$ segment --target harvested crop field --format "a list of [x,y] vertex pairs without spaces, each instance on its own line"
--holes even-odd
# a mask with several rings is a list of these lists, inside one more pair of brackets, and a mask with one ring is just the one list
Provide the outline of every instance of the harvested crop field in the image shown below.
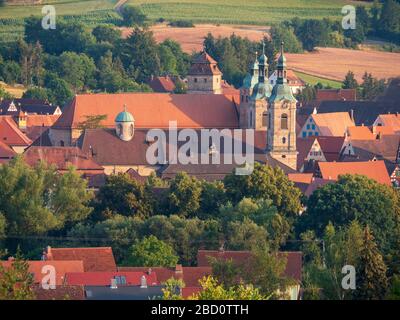
[[357,80],[360,81],[365,71],[373,74],[373,76],[380,78],[387,78],[400,76],[400,53],[395,53],[376,51],[369,51],[355,50],[332,48],[318,48],[317,52],[298,54],[287,54],[288,64],[293,69],[305,73],[342,81],[346,73],[350,70],[355,73]]
[[[333,48],[318,48],[316,52],[297,54],[287,54],[289,67],[295,70],[324,78],[342,81],[346,73],[350,70],[354,72],[359,81],[366,70],[371,73],[376,77],[381,78],[387,78],[400,76],[400,53],[393,53],[380,51],[366,50],[356,50]],[[189,52],[201,50],[204,37],[210,32],[216,37],[220,36],[227,37],[234,33],[239,36],[248,38],[253,41],[258,41],[262,39],[264,35],[268,33],[269,28],[265,27],[244,25],[222,25],[204,24],[196,25],[195,28],[182,28],[170,27],[165,24],[161,24],[150,27],[158,43],[168,38],[175,40],[180,43],[184,51]],[[124,29],[123,33],[125,37],[131,32],[130,29]]]
[[[195,25],[195,27],[191,28],[170,27],[165,24],[159,24],[151,27],[152,30],[157,41],[161,42],[168,38],[172,39],[180,43],[183,50],[189,53],[193,51],[198,51],[202,49],[204,37],[209,33],[211,33],[216,37],[220,36],[224,37],[228,37],[233,34],[243,37],[246,37],[253,41],[260,41],[269,30],[269,27],[254,26],[246,25],[223,25],[203,24]],[[123,28],[123,36],[125,37],[129,35],[132,29],[127,28]]]

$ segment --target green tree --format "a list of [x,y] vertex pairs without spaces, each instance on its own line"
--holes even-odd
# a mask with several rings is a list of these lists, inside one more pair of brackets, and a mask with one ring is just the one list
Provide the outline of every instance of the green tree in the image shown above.
[[94,80],[94,73],[96,69],[94,62],[91,58],[84,54],[78,54],[74,52],[63,52],[60,57],[58,73],[60,77],[70,84],[76,93],[85,89],[86,88],[91,86]]
[[117,51],[125,68],[134,79],[139,82],[146,82],[152,75],[157,76],[160,72],[160,59],[158,53],[158,47],[152,32],[146,29],[135,28],[130,36],[117,47]]
[[384,79],[378,80],[379,79],[373,77],[371,73],[364,72],[366,73],[363,76],[363,81],[361,85],[361,95],[362,99],[367,100],[372,100],[382,93],[386,87],[386,83]]
[[66,223],[79,221],[85,219],[92,210],[87,205],[92,195],[87,189],[87,181],[81,178],[72,168],[66,173],[62,175],[56,173],[54,168],[41,163],[32,168],[26,165],[21,157],[17,157],[5,165],[0,166],[0,212],[3,212],[7,223],[7,234],[14,235],[29,235],[42,234],[48,231],[61,229]]
[[34,300],[35,296],[32,289],[33,283],[33,275],[29,271],[29,266],[27,262],[23,259],[19,251],[9,267],[5,267],[0,263],[0,300]]
[[324,232],[325,228],[330,222],[336,227],[344,226],[356,219],[362,226],[369,225],[375,236],[380,247],[387,253],[396,242],[398,235],[399,218],[400,214],[398,193],[392,187],[381,184],[364,176],[352,175],[339,176],[338,182],[330,184],[320,188],[313,193],[308,200],[307,205],[307,209],[300,219],[304,229],[311,229],[315,231],[317,236],[321,236]]
[[162,290],[163,292],[163,300],[183,300],[181,293],[181,291],[185,286],[184,280],[180,279],[171,278],[166,281],[162,284],[165,286]]
[[97,25],[92,31],[93,36],[96,38],[97,42],[108,42],[112,44],[114,44],[117,40],[121,38],[121,36],[122,32],[118,29],[112,26],[106,25]]
[[384,299],[388,289],[388,280],[386,275],[387,269],[382,257],[374,241],[374,237],[368,227],[365,228],[360,258],[360,262],[357,269],[357,288],[354,294],[356,299],[369,300]]
[[122,16],[123,18],[123,22],[124,26],[132,27],[133,26],[142,26],[144,23],[146,19],[146,15],[142,12],[140,8],[135,6],[124,6],[121,11]]
[[33,88],[29,88],[28,90],[24,92],[23,97],[23,98],[32,99],[48,100],[49,96],[48,90],[46,88],[34,87]]
[[273,167],[266,165],[255,163],[253,172],[249,175],[235,175],[233,172],[225,177],[224,182],[228,197],[230,198],[233,203],[237,203],[245,197],[256,199],[264,198],[272,200],[272,204],[277,207],[279,212],[290,217],[299,214],[301,207],[301,203],[300,201],[301,193],[288,178],[286,174],[278,167]]
[[302,45],[297,38],[292,27],[282,24],[280,25],[274,26],[272,27],[270,32],[274,47],[276,48],[280,48],[281,42],[285,42],[285,50],[286,52],[295,53],[299,53],[303,51],[302,46]]
[[137,241],[132,247],[131,255],[126,260],[124,264],[133,266],[152,267],[172,267],[176,265],[178,261],[178,258],[175,253],[172,247],[164,242],[158,239],[154,236],[144,237],[142,241]]
[[276,252],[272,252],[265,246],[259,246],[253,250],[250,258],[244,266],[242,274],[245,282],[250,283],[257,287],[262,294],[276,298],[285,297],[285,293],[288,286],[294,283],[294,279],[287,278],[284,274],[287,262],[287,258],[284,256],[278,256]]
[[310,19],[312,20],[305,20],[301,25],[297,33],[296,34],[299,38],[303,44],[303,48],[309,51],[313,51],[316,46],[326,46],[329,40],[329,34],[330,30],[329,27],[325,21]]
[[377,26],[379,31],[380,35],[388,39],[392,39],[397,35],[397,41],[400,41],[398,36],[400,32],[400,3],[393,0],[386,0],[383,4],[380,15],[380,18]]
[[94,202],[94,206],[95,210],[94,215],[95,220],[107,218],[114,214],[118,214],[128,216],[148,217],[152,214],[150,201],[143,185],[132,179],[126,174],[108,175],[105,185],[101,187]]
[[232,259],[227,260],[214,258],[215,257],[211,257],[209,262],[212,268],[212,275],[225,287],[231,287],[238,284],[239,282],[240,268],[234,262]]
[[201,183],[195,178],[190,176],[184,172],[180,172],[172,179],[170,183],[170,187],[168,196],[168,200],[170,213],[179,215],[184,217],[188,216],[192,216],[199,210],[200,206],[200,200],[202,189]]
[[50,103],[57,104],[62,106],[72,99],[73,95],[69,84],[64,80],[53,74],[49,74],[45,79],[45,85],[48,91],[48,95]]
[[347,89],[358,89],[358,83],[353,72],[352,71],[348,71],[343,82],[342,88]]
[[270,298],[260,293],[259,289],[254,287],[253,285],[246,285],[248,286],[241,285],[233,287],[226,289],[215,279],[211,275],[200,280],[200,284],[203,289],[198,293],[193,295],[190,299],[195,300],[267,300]]
[[212,182],[202,181],[202,186],[201,190],[199,216],[200,218],[215,217],[218,215],[219,210],[220,206],[224,204],[227,200],[225,192],[224,184],[220,181],[216,181]]
[[6,234],[6,226],[7,228],[6,222],[7,224],[6,219],[4,214],[0,212],[0,239],[1,239],[5,238]]

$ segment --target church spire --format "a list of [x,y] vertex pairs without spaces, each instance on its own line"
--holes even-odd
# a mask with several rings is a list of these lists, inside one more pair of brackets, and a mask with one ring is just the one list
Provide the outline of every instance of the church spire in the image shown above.
[[284,55],[284,43],[282,40],[281,44],[280,53],[279,59],[278,57],[277,72],[278,72],[277,81],[278,84],[282,84],[287,83],[286,74],[286,59]]
[[268,64],[267,66],[268,59],[265,54],[265,43],[266,42],[262,41],[262,54],[259,59],[258,61],[259,65],[259,81],[260,83],[264,83],[265,81],[265,77],[268,73]]

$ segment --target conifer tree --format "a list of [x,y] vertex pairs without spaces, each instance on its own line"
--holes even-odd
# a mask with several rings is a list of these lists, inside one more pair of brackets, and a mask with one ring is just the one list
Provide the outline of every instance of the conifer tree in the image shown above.
[[374,238],[368,226],[367,226],[364,231],[363,243],[359,263],[357,267],[356,277],[356,290],[354,294],[354,298],[361,300],[371,300],[384,299],[388,288],[388,280],[386,274],[387,269],[382,257],[374,240]]

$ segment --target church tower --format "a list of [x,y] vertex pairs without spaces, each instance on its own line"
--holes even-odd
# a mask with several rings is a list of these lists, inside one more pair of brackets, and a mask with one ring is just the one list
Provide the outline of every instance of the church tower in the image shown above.
[[222,82],[222,74],[217,65],[217,62],[203,50],[198,57],[193,60],[187,76],[188,86],[188,93],[222,94],[221,80]]
[[[272,88],[268,82],[268,60],[265,54],[265,45],[263,42],[263,50],[262,54],[254,64],[252,68],[252,73],[245,78],[241,92],[241,100],[240,113],[241,119],[240,123],[242,128],[252,128],[256,130],[266,130],[267,100],[271,93]],[[258,65],[258,72],[256,70]]]
[[290,167],[296,170],[297,162],[296,139],[296,105],[297,101],[293,95],[290,87],[287,82],[287,71],[286,60],[283,49],[283,41],[281,45],[280,55],[278,59],[277,70],[277,82],[273,88],[269,101],[268,111],[269,115],[269,124],[267,132],[267,151],[270,156]]

